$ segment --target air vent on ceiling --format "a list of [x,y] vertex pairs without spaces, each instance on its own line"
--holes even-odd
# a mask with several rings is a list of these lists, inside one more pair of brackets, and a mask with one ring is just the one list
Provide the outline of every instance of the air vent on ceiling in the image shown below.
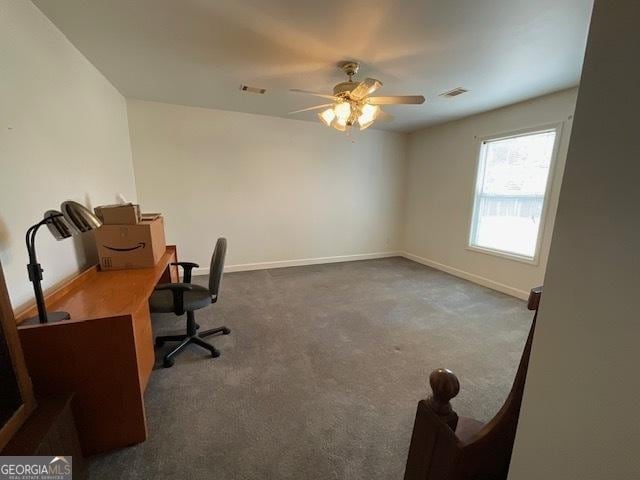
[[262,88],[253,87],[245,85],[240,85],[240,90],[253,93],[260,94],[264,94],[266,91],[266,89]]
[[449,98],[454,97],[460,95],[469,91],[469,90],[465,89],[461,87],[457,87],[449,91],[439,94],[439,96],[443,97],[447,97]]

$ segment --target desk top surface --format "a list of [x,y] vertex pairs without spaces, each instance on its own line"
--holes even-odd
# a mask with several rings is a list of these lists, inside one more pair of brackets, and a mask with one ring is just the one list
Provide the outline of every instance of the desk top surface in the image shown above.
[[[45,297],[48,311],[64,311],[70,313],[71,319],[62,322],[68,322],[133,314],[143,302],[147,302],[150,295],[170,263],[176,261],[176,254],[175,247],[169,245],[155,267],[148,268],[106,271],[101,271],[95,266],[81,273],[50,294]],[[16,315],[16,319],[19,324],[29,317],[37,314],[34,305]],[[20,328],[39,327],[39,323],[32,324],[21,324]]]

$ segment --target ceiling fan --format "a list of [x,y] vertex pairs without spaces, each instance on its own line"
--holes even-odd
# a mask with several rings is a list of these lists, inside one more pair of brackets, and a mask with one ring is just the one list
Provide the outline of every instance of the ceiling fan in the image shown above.
[[371,78],[367,78],[360,82],[354,82],[352,78],[358,71],[359,63],[352,61],[340,62],[339,66],[348,76],[350,80],[334,85],[333,94],[326,94],[298,89],[291,89],[292,92],[302,93],[328,99],[333,102],[294,111],[288,113],[293,114],[325,108],[318,116],[323,123],[340,131],[347,131],[353,126],[357,124],[361,130],[368,128],[377,120],[389,120],[394,118],[382,110],[379,105],[400,104],[423,104],[425,100],[423,95],[400,96],[369,96],[383,85],[381,81]]

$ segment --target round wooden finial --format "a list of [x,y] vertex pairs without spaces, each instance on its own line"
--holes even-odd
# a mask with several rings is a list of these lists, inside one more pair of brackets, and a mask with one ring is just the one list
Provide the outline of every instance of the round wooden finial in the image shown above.
[[431,373],[429,377],[429,381],[433,392],[429,401],[434,410],[441,414],[446,414],[452,411],[450,400],[458,394],[460,389],[460,384],[455,374],[450,370],[443,368],[439,368]]

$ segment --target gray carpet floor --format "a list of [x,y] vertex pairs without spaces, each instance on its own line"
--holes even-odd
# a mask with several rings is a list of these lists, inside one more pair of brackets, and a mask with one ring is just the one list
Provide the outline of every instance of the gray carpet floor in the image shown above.
[[[145,397],[149,435],[147,442],[91,459],[91,479],[210,479],[401,480],[417,401],[427,394],[427,375],[437,367],[449,367],[460,377],[461,391],[453,403],[458,413],[487,421],[496,413],[508,393],[532,318],[524,302],[401,258],[385,259],[225,274],[219,303],[196,313],[203,329],[226,324],[233,333],[211,339],[223,356],[211,360],[204,351],[192,346],[177,358],[174,368],[154,370]],[[182,320],[168,314],[154,317],[155,334],[176,332],[185,328]],[[157,352],[158,361],[170,345]],[[197,277],[196,281],[205,285],[207,277]]]

